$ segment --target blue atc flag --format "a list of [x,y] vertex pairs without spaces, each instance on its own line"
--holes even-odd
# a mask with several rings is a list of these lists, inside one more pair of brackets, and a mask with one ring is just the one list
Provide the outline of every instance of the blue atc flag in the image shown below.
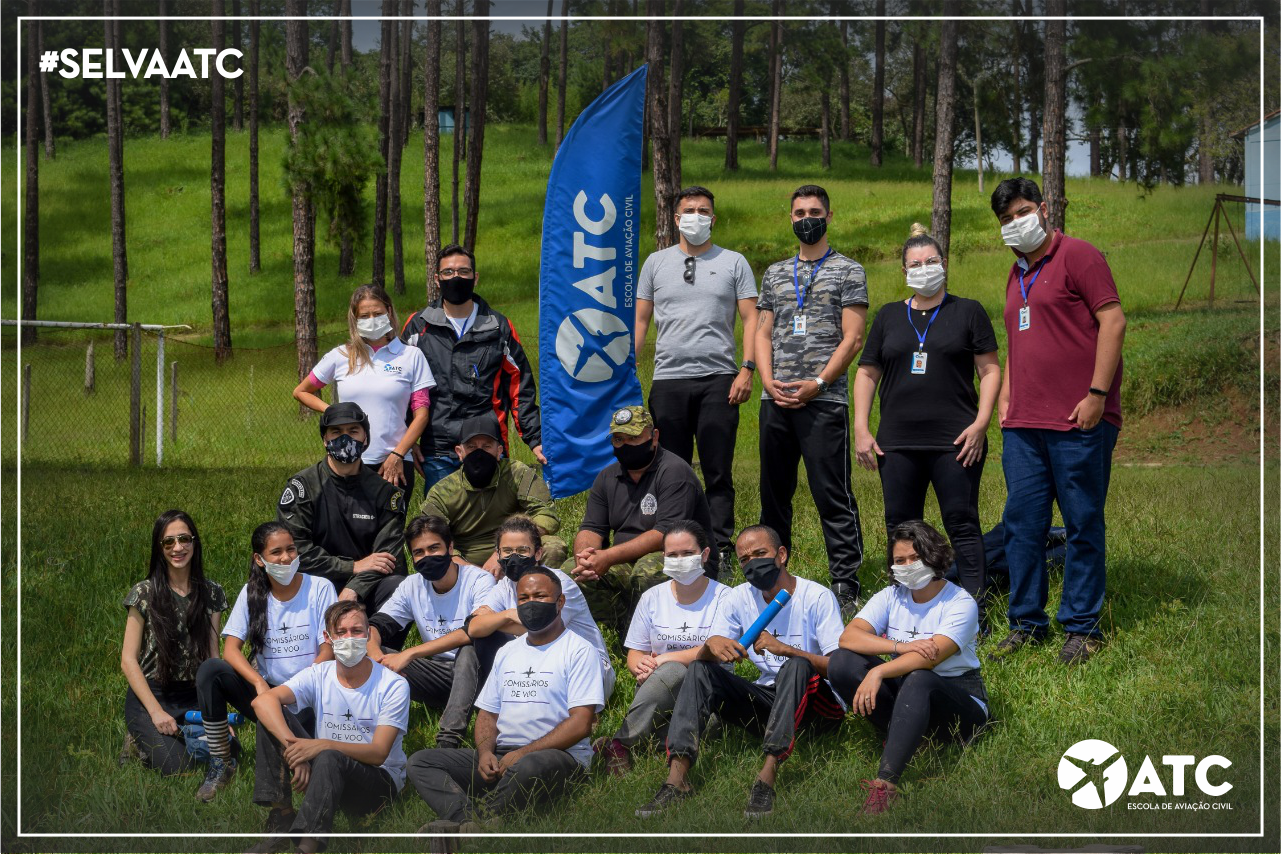
[[597,474],[614,459],[606,431],[614,410],[643,402],[633,348],[642,160],[642,130],[647,69],[644,65],[601,94],[574,122],[556,156],[549,180],[544,211],[540,280],[539,374],[544,452],[548,461],[545,474],[552,496],[561,498],[588,490]]

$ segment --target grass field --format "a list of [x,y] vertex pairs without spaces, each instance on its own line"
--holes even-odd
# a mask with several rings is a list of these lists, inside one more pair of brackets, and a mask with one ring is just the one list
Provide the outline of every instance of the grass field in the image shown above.
[[[758,740],[734,731],[710,743],[693,775],[699,795],[656,825],[631,817],[663,779],[662,751],[642,757],[626,780],[598,778],[561,806],[507,823],[512,834],[615,832],[642,836],[600,840],[488,839],[468,850],[649,849],[741,851],[873,847],[978,849],[997,840],[916,838],[825,841],[798,833],[998,833],[1010,838],[1048,832],[1080,834],[1081,840],[1032,840],[1040,845],[1082,844],[1099,834],[1258,832],[1261,713],[1268,765],[1275,772],[1279,704],[1275,681],[1260,695],[1260,666],[1277,673],[1276,572],[1259,589],[1258,316],[1251,286],[1229,243],[1219,260],[1221,306],[1169,313],[1208,215],[1212,189],[1160,189],[1150,194],[1100,181],[1070,180],[1069,230],[1107,250],[1129,318],[1123,430],[1109,499],[1108,647],[1087,667],[1068,672],[1054,662],[1058,643],[984,671],[997,724],[966,752],[949,746],[920,753],[905,777],[904,807],[874,821],[857,817],[858,780],[874,774],[880,745],[869,726],[851,718],[835,735],[802,739],[780,775],[780,809],[762,824],[748,824],[740,812],[760,757]],[[233,595],[244,582],[249,529],[271,515],[285,476],[319,455],[313,422],[297,422],[288,393],[295,380],[292,348],[238,353],[229,366],[215,367],[204,351],[170,342],[182,372],[181,431],[164,470],[123,466],[126,396],[106,338],[98,338],[100,393],[82,397],[83,337],[51,332],[23,355],[37,377],[19,496],[13,402],[0,408],[3,611],[3,823],[6,851],[71,849],[74,839],[14,839],[15,829],[47,833],[254,833],[263,816],[249,804],[252,764],[212,806],[193,801],[198,776],[165,780],[136,766],[116,769],[124,681],[118,667],[123,594],[144,572],[151,520],[170,505],[188,508],[201,527],[209,574]],[[208,344],[207,136],[128,140],[131,318],[196,325],[190,344]],[[42,164],[42,311],[44,318],[98,320],[111,316],[110,247],[105,198],[105,146],[101,141],[64,145],[55,164]],[[489,129],[479,245],[482,290],[513,317],[535,359],[537,244],[549,155],[531,145],[530,128]],[[1083,737],[1108,740],[1126,755],[1133,775],[1144,754],[1220,754],[1231,760],[1231,810],[1155,811],[1126,809],[1128,799],[1094,813],[1072,807],[1054,779],[1060,754]],[[879,174],[867,167],[865,148],[837,146],[833,173],[817,178],[833,195],[833,245],[867,263],[874,307],[902,295],[894,257],[911,221],[929,217],[929,176],[894,158]],[[229,138],[228,172],[233,334],[239,346],[262,347],[289,341],[291,317],[288,202],[277,180],[282,135],[263,134],[263,274],[247,277],[244,135]],[[724,176],[717,142],[686,145],[685,180],[706,183],[718,194],[717,242],[744,250],[758,274],[792,246],[784,212],[789,190],[816,177],[816,144],[785,145],[778,175],[768,173],[759,146],[745,145],[741,174]],[[955,188],[951,287],[999,314],[1008,255],[972,173],[961,172]],[[868,594],[885,584],[881,496],[875,476],[856,468],[853,478],[868,544],[862,577]],[[756,401],[743,405],[736,461],[739,526],[757,521]],[[337,332],[352,282],[334,276],[337,249],[323,245],[317,255],[318,304],[325,335]],[[818,520],[801,481],[793,569],[822,581],[825,564]],[[434,816],[409,792],[371,825],[337,824],[339,832],[410,834]],[[248,839],[94,839],[79,843],[98,850],[238,850]],[[999,431],[994,430],[980,502],[985,526],[998,521],[1004,501]],[[1276,274],[1271,272],[1266,351],[1269,449],[1276,438]],[[1274,822],[1266,839],[1145,839],[1147,848],[1276,850]],[[422,290],[421,225],[406,217],[409,292],[397,302],[403,312],[419,306]],[[617,727],[635,686],[625,674],[595,730],[602,735]],[[336,839],[332,850],[417,850],[419,840]],[[436,715],[414,707],[406,752],[431,744]],[[406,157],[405,210],[421,204],[421,159]],[[18,764],[16,637],[22,637],[21,768]],[[5,330],[2,388],[16,389],[16,360]],[[559,503],[566,529],[577,527],[582,496]],[[0,309],[13,317],[16,288],[9,264]],[[1276,567],[1276,516],[1269,512],[1267,567]],[[143,359],[143,400],[151,401],[155,366]],[[21,502],[21,623],[15,543]],[[1265,486],[1269,508],[1277,506],[1274,457]],[[714,834],[690,840],[656,840],[654,833]],[[1260,594],[1269,609],[1264,643],[1260,642]],[[0,248],[13,258],[14,230],[5,229]],[[1207,268],[1200,266],[1192,288],[1203,295]],[[1275,789],[1269,784],[1267,814],[1276,821]],[[729,833],[769,833],[767,840],[729,837]],[[653,351],[640,358],[645,386]]]

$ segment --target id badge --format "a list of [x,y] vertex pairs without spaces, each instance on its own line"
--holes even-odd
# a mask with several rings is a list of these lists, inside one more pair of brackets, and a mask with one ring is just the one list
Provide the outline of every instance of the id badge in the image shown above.
[[1029,306],[1025,305],[1019,309],[1019,316],[1018,331],[1024,331],[1030,328],[1030,310]]
[[807,317],[803,314],[798,314],[794,316],[793,329],[793,335],[800,336],[806,335],[807,329]]
[[926,373],[927,353],[922,351],[918,351],[913,354],[911,366],[911,373],[915,375],[923,375]]

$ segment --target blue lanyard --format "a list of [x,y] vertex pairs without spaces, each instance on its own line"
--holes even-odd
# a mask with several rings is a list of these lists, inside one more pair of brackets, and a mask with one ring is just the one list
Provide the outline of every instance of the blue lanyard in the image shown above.
[[[942,307],[943,301],[935,308],[928,321],[924,332],[918,332],[912,319],[911,312],[911,300],[909,299],[905,304],[909,323],[917,337],[919,343],[918,352],[924,351],[924,343],[930,327]],[[945,296],[944,302],[947,300]]]
[[469,328],[470,324],[474,323],[475,312],[467,317],[463,322],[461,329],[457,331],[457,339],[460,340]]
[[803,310],[805,299],[808,295],[810,287],[816,279],[820,269],[827,258],[834,251],[830,248],[818,261],[809,277],[804,298],[799,287],[797,272],[799,258],[799,254],[794,258],[793,271],[793,279],[797,302],[798,310]]
[[1024,284],[1024,279],[1025,271],[1020,267],[1019,277],[1020,287],[1024,305],[1026,306],[1028,302],[1028,296],[1032,287],[1039,276],[1048,257],[1042,259],[1037,263],[1035,272],[1030,283]]

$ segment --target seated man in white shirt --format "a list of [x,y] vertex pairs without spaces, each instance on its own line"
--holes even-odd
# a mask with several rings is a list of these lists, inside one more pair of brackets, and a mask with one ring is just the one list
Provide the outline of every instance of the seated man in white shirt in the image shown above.
[[[755,525],[741,531],[735,546],[747,582],[734,588],[724,601],[698,659],[690,665],[672,713],[667,740],[669,776],[649,803],[635,811],[640,818],[653,816],[694,793],[687,778],[698,752],[699,741],[710,714],[716,713],[722,721],[763,733],[764,763],[753,784],[744,815],[757,818],[773,811],[777,766],[791,754],[798,726],[808,724],[837,725],[846,712],[827,680],[829,656],[838,646],[843,627],[836,597],[826,586],[791,574],[786,567],[788,555],[776,531],[764,525]],[[749,651],[738,640],[782,589],[791,596]],[[753,683],[720,665],[748,658],[760,673]]]
[[522,574],[517,587],[519,620],[528,632],[500,649],[477,702],[476,749],[423,749],[409,759],[409,780],[439,817],[419,832],[438,834],[472,832],[477,823],[559,798],[585,779],[592,755],[589,739],[596,713],[603,709],[604,691],[596,652],[589,643],[567,628],[560,615],[566,602],[558,575],[546,567],[535,567]]
[[[494,584],[493,576],[477,566],[456,563],[451,557],[452,533],[446,520],[437,516],[419,515],[410,522],[405,535],[415,569],[370,620],[369,658],[407,678],[413,700],[434,708],[443,708],[436,737],[437,747],[459,747],[463,741],[480,684],[480,670],[475,650],[462,627],[467,617],[484,602]],[[404,636],[404,629],[411,621],[415,622],[421,643],[402,652],[382,649],[382,636]]]
[[[410,690],[406,679],[369,660],[366,654],[369,629],[363,606],[354,601],[338,601],[325,614],[326,640],[331,644],[336,660],[312,665],[279,686],[256,697],[252,706],[269,742],[260,752],[255,774],[254,803],[271,807],[266,832],[301,836],[296,849],[307,854],[321,850],[339,807],[350,816],[368,815],[394,799],[404,783],[406,758],[401,744],[409,719]],[[315,732],[307,732],[285,705],[315,710]],[[254,851],[269,852],[288,850],[290,836],[279,835],[264,840]],[[286,767],[292,775],[292,789],[304,795],[301,807],[295,814]]]

